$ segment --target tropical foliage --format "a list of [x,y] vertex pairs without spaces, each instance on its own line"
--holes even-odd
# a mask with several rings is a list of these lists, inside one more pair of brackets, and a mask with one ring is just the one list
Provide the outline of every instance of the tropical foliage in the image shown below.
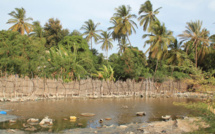
[[91,44],[91,50],[92,48],[92,38],[94,38],[94,42],[97,42],[100,37],[98,34],[99,31],[100,33],[100,30],[97,30],[98,25],[100,25],[100,23],[95,24],[90,18],[87,22],[86,20],[85,23],[81,28],[81,30],[84,30],[83,36],[86,36],[86,40],[89,42],[90,40]]
[[[34,77],[40,77],[62,79],[66,82],[77,79],[85,79],[89,77],[107,80],[119,80],[152,78],[156,81],[162,81],[166,79],[183,79],[185,78],[195,80],[202,84],[214,84],[215,68],[215,35],[211,35],[209,31],[202,27],[202,21],[194,21],[188,22],[185,31],[179,35],[179,39],[173,36],[173,32],[167,28],[165,24],[160,21],[157,16],[161,8],[153,9],[153,4],[148,0],[140,6],[138,20],[143,30],[143,38],[146,38],[140,44],[150,45],[145,52],[131,45],[129,38],[131,34],[136,32],[137,25],[135,21],[137,16],[131,12],[131,7],[124,5],[115,8],[115,12],[110,19],[111,26],[105,31],[98,29],[99,23],[95,23],[90,19],[84,23],[80,29],[84,32],[82,33],[77,30],[73,30],[70,34],[68,29],[63,29],[59,19],[50,18],[46,24],[42,26],[39,21],[35,21],[31,24],[27,22],[33,18],[26,18],[26,12],[24,8],[17,8],[9,14],[12,18],[8,20],[8,24],[14,24],[8,31],[0,30],[0,68],[2,76],[10,74],[17,74],[21,77],[25,76]],[[101,45],[101,49],[106,51],[106,57],[96,49],[93,49],[93,42]],[[112,48],[118,46],[118,53],[113,53],[109,56],[108,54]]]
[[25,75],[32,77],[32,75],[39,75],[40,71],[40,67],[41,63],[45,61],[44,58],[45,60],[44,54],[45,56],[45,50],[41,42],[37,41],[33,41],[29,39],[26,35],[22,36],[18,32],[6,31],[0,31],[0,64],[0,70],[5,73],[10,74],[18,74],[21,76],[27,76]]
[[129,13],[131,12],[131,7],[129,6],[122,5],[115,9],[116,11],[111,19],[111,20],[115,21],[114,33],[117,35],[122,36],[127,37],[128,40],[130,45],[131,45],[131,43],[128,36],[132,34],[132,32],[136,33],[135,26],[137,29],[137,25],[132,19],[136,18],[136,15],[134,14]]
[[103,79],[107,81],[107,80],[111,81],[112,79],[114,81],[115,80],[114,76],[114,72],[112,67],[109,65],[107,66],[103,65],[103,67],[99,69],[101,71],[97,71],[97,74],[93,74],[93,76],[99,78],[99,79]]
[[10,13],[8,14],[12,17],[14,18],[10,19],[9,19],[7,23],[9,24],[13,23],[11,24],[15,24],[13,26],[9,28],[9,30],[16,31],[17,31],[21,34],[24,35],[25,32],[25,30],[28,35],[32,30],[32,24],[31,24],[26,21],[33,20],[31,17],[27,18],[26,17],[26,12],[24,8],[15,8],[15,11],[13,11]]
[[53,46],[57,46],[58,42],[60,42],[65,36],[69,34],[69,31],[66,29],[62,29],[62,25],[60,24],[60,20],[52,18],[51,17],[45,25],[44,28],[44,35],[46,39],[46,46],[47,48],[51,48]]
[[[74,50],[73,53],[67,49],[62,45],[58,45],[58,48],[56,48],[52,47],[49,52],[50,54],[47,59],[49,63],[47,67],[49,71],[49,72],[53,73],[51,75],[55,78],[61,78],[64,80],[72,80],[75,78],[81,79],[79,78],[84,77],[87,75],[87,71],[85,69],[81,64],[81,62],[85,62],[84,61],[84,60],[78,60],[77,55],[77,50],[74,46]],[[86,61],[87,63],[87,58]]]
[[182,35],[181,33],[179,36],[180,38],[181,36],[182,42],[185,41],[191,41],[192,43],[192,47],[195,48],[195,62],[197,68],[198,62],[198,46],[202,47],[203,46],[209,46],[210,40],[208,34],[209,36],[209,32],[205,29],[202,29],[202,22],[200,21],[195,21],[197,22],[190,21],[192,22],[188,22],[186,28],[187,30],[184,31]]
[[111,49],[112,49],[113,45],[112,43],[113,39],[111,37],[111,33],[106,31],[103,31],[101,34],[101,36],[99,40],[101,40],[97,43],[102,43],[101,49],[106,51],[107,53],[107,59],[108,57],[108,50]]
[[140,26],[143,26],[143,30],[146,31],[148,27],[149,29],[148,31],[150,32],[150,28],[153,22],[158,21],[159,21],[157,17],[155,16],[159,13],[159,9],[161,9],[161,7],[157,9],[154,12],[153,9],[152,5],[150,1],[151,0],[147,0],[144,4],[142,4],[139,10],[139,14],[143,14],[144,15],[140,15],[138,19],[140,22]]
[[164,24],[160,25],[162,24],[158,21],[157,21],[153,23],[151,27],[151,33],[153,34],[144,34],[143,37],[144,38],[148,36],[149,38],[149,40],[146,40],[146,44],[150,44],[150,46],[146,52],[150,51],[150,57],[155,58],[157,59],[157,63],[156,65],[155,72],[156,74],[158,63],[158,61],[165,57],[168,52],[168,47],[172,41],[173,43],[175,39],[172,34],[172,31],[167,30]]

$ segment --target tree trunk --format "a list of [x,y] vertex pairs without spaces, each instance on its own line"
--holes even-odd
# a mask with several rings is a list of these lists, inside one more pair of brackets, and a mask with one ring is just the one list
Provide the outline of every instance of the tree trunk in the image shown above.
[[171,75],[172,77],[174,70],[174,66],[172,69]]
[[92,49],[92,37],[91,39],[91,51]]
[[128,36],[128,34],[126,34],[127,38],[129,42],[130,46],[132,46]]
[[188,56],[188,45],[186,49],[186,53]]
[[196,38],[194,42],[193,41],[193,46],[195,46],[195,63],[197,69],[197,46],[198,42]]
[[157,70],[158,64],[158,59],[157,59],[155,71],[154,76],[155,76]]
[[107,61],[108,59],[108,49],[107,51]]
[[197,69],[197,64],[198,60],[197,62],[198,59],[197,52],[198,54],[197,49],[197,44],[196,42],[195,49],[195,60],[196,67]]

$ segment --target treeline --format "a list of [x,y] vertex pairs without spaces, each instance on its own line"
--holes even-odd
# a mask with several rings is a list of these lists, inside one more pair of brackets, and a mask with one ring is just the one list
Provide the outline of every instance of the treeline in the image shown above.
[[[21,77],[22,76],[62,79],[66,82],[76,79],[85,79],[90,77],[108,80],[117,80],[153,78],[158,81],[162,81],[168,78],[182,79],[186,78],[199,79],[204,80],[205,83],[210,83],[215,84],[215,43],[215,35],[211,35],[207,29],[202,28],[202,21],[194,21],[188,22],[183,33],[179,35],[180,40],[177,40],[172,31],[167,29],[165,25],[156,17],[161,8],[153,10],[153,6],[149,0],[147,0],[144,4],[140,5],[138,16],[131,13],[131,7],[123,5],[116,8],[116,11],[110,19],[111,26],[105,31],[99,29],[99,23],[95,23],[90,19],[83,24],[79,31],[75,30],[70,33],[68,29],[63,29],[59,19],[50,18],[46,24],[42,27],[39,21],[34,21],[32,24],[28,22],[34,19],[26,17],[26,12],[24,8],[17,8],[9,14],[12,18],[7,23],[12,25],[8,31],[0,31],[0,68],[2,76],[13,74],[17,74]],[[150,45],[145,53],[132,46],[128,36],[134,33],[138,25],[135,21],[137,18],[139,26],[143,28],[143,38],[146,38],[145,45]],[[118,41],[119,52],[108,56],[108,52],[113,46],[113,41]],[[106,56],[92,48],[93,42],[101,44],[101,48],[107,52]],[[145,56],[148,52],[149,56]]]

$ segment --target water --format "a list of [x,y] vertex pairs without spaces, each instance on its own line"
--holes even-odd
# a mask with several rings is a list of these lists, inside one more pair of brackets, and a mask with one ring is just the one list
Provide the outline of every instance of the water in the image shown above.
[[[9,114],[20,116],[18,122],[14,124],[8,122],[0,123],[0,129],[9,129],[7,128],[25,130],[23,123],[27,124],[26,120],[30,118],[39,118],[40,120],[46,116],[48,116],[55,120],[53,127],[49,128],[43,128],[36,124],[37,131],[48,131],[56,132],[67,129],[75,128],[79,127],[77,123],[81,123],[84,125],[80,127],[91,127],[93,128],[102,127],[102,125],[117,125],[133,123],[139,123],[160,120],[160,117],[164,115],[172,115],[173,117],[177,115],[189,115],[192,111],[180,106],[173,105],[173,102],[188,102],[195,101],[191,99],[173,98],[120,98],[115,99],[74,99],[52,100],[35,101],[27,102],[1,103],[0,105],[3,105],[3,108],[13,110]],[[80,118],[75,122],[71,122],[68,120],[64,120],[64,118],[69,119],[70,116],[76,116]],[[95,116],[91,117],[82,117],[80,114],[82,113],[95,113]],[[146,116],[140,117],[136,116],[136,112],[140,112],[141,111],[146,111]],[[108,117],[113,119],[108,121],[104,120],[103,124],[98,122],[100,121],[98,120],[107,118]],[[129,108],[122,108],[127,107]]]

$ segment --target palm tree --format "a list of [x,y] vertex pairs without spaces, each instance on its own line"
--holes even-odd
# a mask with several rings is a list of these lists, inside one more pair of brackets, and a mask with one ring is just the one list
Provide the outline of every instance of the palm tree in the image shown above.
[[211,37],[209,37],[209,31],[207,29],[203,29],[202,32],[203,33],[202,37],[206,39],[207,40],[209,40],[205,42],[207,43],[203,42],[202,43],[202,44],[196,46],[200,46],[198,48],[198,62],[200,62],[201,63],[205,57],[206,55],[210,53],[210,48],[208,46],[210,45],[209,42],[212,43]]
[[101,40],[97,43],[102,43],[101,49],[106,51],[107,53],[107,59],[108,57],[108,50],[111,49],[112,49],[113,45],[112,43],[113,39],[111,37],[111,33],[106,31],[103,31],[101,34],[101,36],[99,40]]
[[161,7],[160,7],[154,11],[153,10],[152,4],[151,4],[150,0],[148,0],[143,4],[142,4],[139,10],[139,15],[143,13],[145,13],[138,18],[138,19],[140,22],[140,26],[144,25],[143,26],[143,30],[146,31],[148,27],[148,31],[150,31],[151,24],[156,21],[158,21],[157,17],[155,16],[159,13],[159,9],[161,9]]
[[118,47],[119,51],[118,53],[122,54],[129,45],[126,41],[125,38],[122,38],[119,42],[118,44],[119,48]]
[[116,23],[116,27],[115,25],[114,30],[115,34],[122,35],[126,36],[129,42],[129,43],[131,47],[131,43],[129,39],[128,35],[131,35],[133,31],[136,33],[135,26],[137,29],[137,24],[131,19],[136,18],[136,15],[134,14],[130,14],[131,10],[131,7],[129,6],[122,5],[115,9],[116,11],[111,19],[115,19]]
[[147,53],[150,49],[150,57],[155,58],[157,59],[156,68],[155,67],[155,72],[156,74],[158,63],[158,61],[164,57],[168,51],[168,46],[171,45],[169,44],[175,40],[175,39],[172,34],[172,31],[170,31],[166,30],[166,28],[164,24],[160,25],[162,24],[158,21],[152,23],[151,28],[151,33],[153,34],[144,34],[142,38],[149,37],[149,40],[146,40],[145,45],[148,44],[150,44],[151,45],[146,52]]
[[90,18],[89,20],[84,22],[86,24],[82,26],[81,29],[81,30],[85,30],[85,32],[81,35],[86,35],[86,38],[88,42],[91,41],[91,50],[92,48],[92,38],[94,38],[94,42],[98,42],[97,41],[100,37],[97,33],[101,31],[102,30],[96,30],[99,24],[100,26],[100,23],[95,24]]
[[29,35],[35,37],[39,37],[40,39],[44,37],[44,30],[41,25],[39,21],[34,21],[33,24],[33,30],[31,34]]
[[111,33],[112,35],[113,40],[118,40],[118,42],[119,42],[121,38],[125,38],[126,37],[122,34],[121,33],[120,31],[117,33],[114,32],[115,27],[117,26],[117,22],[115,18],[112,17],[110,20],[110,23],[114,24],[113,25],[113,26],[108,28],[108,30],[111,30],[113,32]]
[[26,21],[33,20],[31,17],[27,18],[26,17],[26,12],[24,8],[15,8],[15,11],[13,11],[10,13],[8,14],[14,18],[8,20],[7,24],[12,24],[10,23],[14,24],[13,26],[9,28],[9,30],[16,31],[17,31],[23,35],[24,35],[25,30],[28,35],[32,30],[33,29],[31,24],[30,23],[26,23],[28,22]]
[[172,66],[172,74],[174,70],[174,67],[175,65],[180,66],[182,65],[185,58],[184,55],[184,53],[181,49],[181,41],[179,44],[177,38],[174,42],[175,43],[171,43],[169,46],[170,50],[171,49],[168,53],[166,59],[167,59],[167,63],[170,64],[172,64],[173,68]]
[[192,41],[193,43],[192,45],[195,49],[195,62],[197,68],[198,58],[198,51],[197,49],[199,44],[201,48],[202,43],[203,44],[207,46],[209,45],[210,41],[209,36],[205,36],[208,35],[208,31],[206,29],[202,29],[202,21],[199,21],[199,20],[195,22],[192,21],[187,23],[186,30],[182,33],[184,34],[180,34],[179,37],[181,37],[182,41],[182,42],[187,41]]

